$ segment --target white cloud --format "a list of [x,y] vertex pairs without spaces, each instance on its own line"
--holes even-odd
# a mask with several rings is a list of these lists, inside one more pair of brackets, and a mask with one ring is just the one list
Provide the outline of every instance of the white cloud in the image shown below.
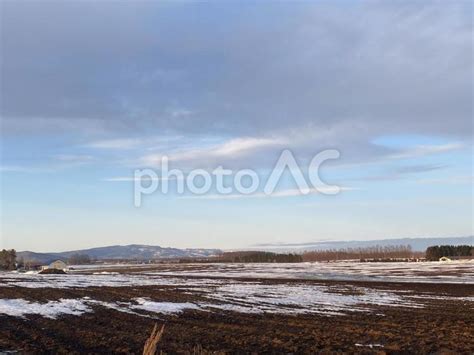
[[173,180],[177,180],[177,176],[166,177],[164,178],[147,176],[143,177],[122,176],[118,177],[114,177],[106,178],[102,179],[102,181],[113,182],[127,182],[144,181],[142,180],[149,181],[154,181]]
[[0,172],[9,173],[52,173],[62,169],[72,168],[84,165],[90,163],[94,162],[96,160],[93,156],[87,155],[63,154],[59,154],[53,156],[48,160],[44,162],[33,162],[31,166],[12,165],[8,165],[0,166]]
[[49,170],[32,167],[16,166],[0,166],[0,172],[9,173],[7,172],[20,173],[32,173],[45,172],[49,172]]
[[250,138],[237,138],[229,141],[221,145],[210,151],[213,154],[220,157],[234,156],[237,155],[251,152],[251,151],[266,147],[283,145],[285,141],[281,139]]
[[200,199],[219,200],[232,199],[255,198],[277,198],[288,197],[305,196],[317,194],[333,194],[338,191],[346,191],[357,190],[357,188],[349,187],[341,187],[329,186],[327,187],[313,188],[309,190],[309,193],[305,195],[298,189],[287,189],[274,192],[271,194],[260,193],[248,194],[249,195],[241,194],[215,194],[205,195],[185,196],[180,197],[186,199]]
[[221,144],[200,148],[192,148],[171,152],[167,154],[152,154],[145,156],[141,159],[144,164],[151,165],[161,162],[162,157],[167,156],[170,162],[188,162],[207,161],[222,158],[230,159],[251,154],[259,150],[267,148],[282,146],[287,142],[283,139],[271,138],[256,138],[246,137],[244,138],[240,138],[232,139]]
[[74,163],[82,163],[89,162],[95,159],[93,156],[89,155],[82,155],[64,154],[61,154],[54,156],[55,159],[63,162]]
[[142,142],[140,139],[128,138],[124,138],[120,139],[114,139],[97,141],[86,144],[85,146],[89,148],[108,149],[129,149],[137,147]]
[[402,159],[415,158],[424,156],[432,154],[443,153],[461,149],[465,147],[465,145],[458,142],[445,144],[437,145],[419,145],[409,149],[407,149],[395,154],[389,155],[389,159]]
[[168,109],[167,112],[168,113],[173,117],[176,118],[189,116],[194,114],[195,113],[191,110],[184,108],[171,108],[173,109]]

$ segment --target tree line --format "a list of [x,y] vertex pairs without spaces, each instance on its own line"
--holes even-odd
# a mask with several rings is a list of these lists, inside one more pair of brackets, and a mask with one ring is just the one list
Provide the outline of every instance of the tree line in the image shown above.
[[16,268],[16,251],[13,249],[9,250],[3,249],[0,253],[0,270],[15,270]]
[[[428,247],[425,253],[413,251],[410,245],[399,245],[385,246],[375,245],[377,246],[362,248],[347,248],[324,250],[309,251],[301,254],[293,253],[277,253],[261,251],[248,251],[226,252],[215,258],[205,260],[204,262],[225,262],[248,263],[286,263],[358,259],[362,261],[387,261],[403,259],[416,259],[426,257],[427,260],[436,261],[442,257],[465,256],[474,256],[474,247],[467,245],[441,245]],[[16,257],[16,253],[15,249],[7,250],[4,249],[0,251],[0,270],[13,270],[18,266],[26,269],[39,263],[20,259],[17,264]],[[72,254],[67,261],[71,265],[88,264],[92,262],[91,258],[87,255],[83,254]]]
[[[75,253],[70,256],[69,258],[65,259],[58,259],[65,261],[69,265],[85,265],[90,264],[94,261],[87,254],[83,254]],[[40,268],[40,267],[48,262],[44,261],[40,261],[33,259],[27,259],[20,257],[17,262],[17,267],[21,269],[30,270],[35,270]]]
[[93,261],[92,260],[89,255],[85,254],[75,253],[76,254],[72,254],[67,260],[67,263],[70,265],[86,265],[91,263]]
[[282,254],[269,252],[259,251],[240,251],[236,252],[226,252],[222,254],[215,260],[219,262],[225,262],[248,263],[285,263],[302,262],[303,260],[302,255],[290,253],[286,254]]
[[306,252],[302,254],[303,261],[322,261],[345,260],[357,259],[361,260],[379,260],[379,261],[395,259],[410,259],[423,257],[424,252],[414,252],[410,245],[394,245],[384,246],[376,245],[376,246],[361,248],[347,248],[311,251]]
[[411,245],[394,245],[384,246],[376,245],[376,246],[361,248],[348,248],[308,251],[301,254],[295,253],[277,253],[261,251],[246,251],[226,252],[215,258],[204,261],[207,262],[230,262],[249,263],[256,262],[267,263],[271,262],[282,263],[322,261],[351,260],[356,259],[362,261],[383,261],[416,259],[423,258],[426,253],[413,251]]
[[474,247],[467,245],[460,245],[456,246],[452,245],[438,245],[436,246],[432,246],[428,247],[425,254],[427,260],[434,261],[438,261],[441,257],[464,256],[474,256]]

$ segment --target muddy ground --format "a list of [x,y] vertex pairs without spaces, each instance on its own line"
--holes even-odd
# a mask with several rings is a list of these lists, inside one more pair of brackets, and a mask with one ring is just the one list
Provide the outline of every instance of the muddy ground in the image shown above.
[[[359,353],[474,354],[474,312],[472,302],[432,299],[421,308],[378,306],[373,305],[371,312],[353,312],[343,315],[300,314],[296,315],[264,314],[254,314],[220,311],[216,312],[195,310],[186,310],[180,314],[139,316],[97,306],[92,313],[86,313],[80,316],[64,315],[52,320],[38,315],[28,315],[23,318],[0,315],[0,351],[13,350],[26,353],[141,353],[146,339],[155,323],[165,324],[165,331],[159,350],[168,353],[190,353],[198,345],[207,350],[228,353]],[[97,300],[110,301],[130,300],[135,297],[150,297],[156,300],[179,302],[198,301],[199,295],[183,292],[172,287],[147,286],[143,287],[92,287],[80,289],[67,289],[10,287],[0,288],[0,298],[20,298],[40,302],[68,298],[90,297]],[[465,297],[474,296],[474,285],[458,284],[376,283],[365,282],[356,284],[366,287],[396,290],[415,294],[419,292]],[[326,284],[339,284],[332,281],[319,281]],[[274,280],[259,280],[263,282],[278,283]]]

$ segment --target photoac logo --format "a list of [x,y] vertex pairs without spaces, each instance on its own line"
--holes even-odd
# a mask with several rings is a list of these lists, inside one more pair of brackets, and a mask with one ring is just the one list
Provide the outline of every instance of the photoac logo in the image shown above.
[[[134,170],[134,203],[136,207],[140,207],[144,195],[149,195],[158,191],[163,194],[168,194],[170,190],[170,181],[176,181],[176,193],[181,195],[187,193],[195,195],[205,195],[211,191],[218,195],[250,195],[258,193],[264,196],[269,196],[276,194],[275,190],[285,171],[289,172],[292,176],[299,194],[306,195],[312,192],[316,192],[327,195],[334,195],[340,192],[340,187],[335,185],[329,185],[322,181],[319,174],[321,166],[325,161],[340,158],[339,150],[329,149],[321,152],[314,156],[309,164],[307,174],[309,178],[309,184],[294,156],[290,150],[284,150],[263,185],[257,172],[251,169],[243,169],[234,171],[220,166],[211,172],[203,169],[194,169],[185,174],[181,169],[169,169],[169,160],[167,156],[163,156],[157,169],[146,168]],[[223,180],[231,178],[232,184],[225,186]]]

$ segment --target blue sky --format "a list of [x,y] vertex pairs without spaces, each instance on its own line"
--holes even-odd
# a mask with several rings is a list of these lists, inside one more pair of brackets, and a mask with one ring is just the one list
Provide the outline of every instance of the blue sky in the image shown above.
[[[471,1],[319,2],[176,2],[4,1],[1,5],[2,84],[1,101],[1,247],[42,251],[63,250],[117,244],[145,243],[165,246],[237,248],[263,243],[435,236],[473,235],[472,6]],[[337,149],[342,157],[324,164],[321,174],[326,182],[344,187],[340,195],[293,195],[294,182],[286,175],[274,197],[261,197],[261,189],[254,195],[231,198],[210,193],[204,196],[155,193],[145,197],[141,208],[133,207],[133,169],[154,167],[163,155],[170,157],[170,166],[188,172],[195,167],[210,171],[219,166],[234,170],[250,167],[265,181],[283,149],[290,149],[305,171],[311,157],[325,149]]]

